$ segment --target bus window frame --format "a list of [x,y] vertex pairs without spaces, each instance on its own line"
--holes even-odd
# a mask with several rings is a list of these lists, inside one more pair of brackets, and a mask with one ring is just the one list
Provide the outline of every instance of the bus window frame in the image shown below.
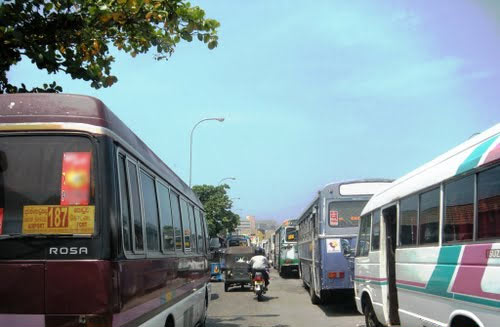
[[[124,241],[123,227],[122,202],[122,196],[121,191],[119,186],[118,190],[120,210],[120,230],[121,248],[126,258],[144,258],[146,257],[144,249],[141,251],[136,251],[135,244],[135,227],[133,223],[133,211],[134,205],[131,199],[131,188],[129,172],[129,163],[131,162],[136,165],[136,170],[138,170],[138,161],[133,157],[126,151],[120,147],[117,148],[115,161],[116,163],[117,173],[117,177],[118,183],[120,183],[118,173],[118,162],[121,154],[125,159],[125,170],[127,182],[127,188],[129,196],[128,198],[129,204],[130,215],[132,219],[130,220],[131,226],[131,251],[125,250]],[[139,197],[141,203],[141,195],[140,186],[139,184]],[[141,209],[141,220],[143,226],[143,224],[142,207]],[[143,246],[144,244],[144,225],[143,228]],[[140,184],[139,178],[139,174],[137,177],[138,183]]]
[[[397,244],[396,248],[399,249],[415,248],[420,247],[419,241],[420,217],[420,195],[428,191],[426,190],[422,190],[418,191],[403,197],[398,200],[397,225]],[[416,216],[416,239],[415,244],[405,245],[401,245],[400,241],[401,237],[401,228],[402,226],[400,222],[401,216],[401,201],[412,198],[412,196],[416,198],[417,205]],[[427,190],[434,189],[431,188]]]
[[[441,182],[443,189],[443,198],[442,209],[443,211],[442,224],[440,227],[440,246],[445,246],[462,245],[476,243],[482,243],[477,241],[476,230],[476,221],[477,197],[477,174],[485,169],[474,169],[468,172],[448,179]],[[469,176],[473,175],[473,217],[472,221],[473,223],[472,239],[470,240],[451,241],[445,242],[444,239],[444,232],[446,213],[446,184],[452,183],[469,177]],[[495,166],[494,165],[489,167],[491,168]]]
[[159,244],[158,242],[159,250],[157,251],[150,251],[147,247],[147,225],[145,213],[144,196],[143,198],[144,193],[142,187],[142,175],[139,175],[140,189],[141,206],[142,212],[143,234],[144,242],[145,246],[144,250],[146,254],[146,258],[156,258],[163,257],[162,245],[161,238],[161,230],[160,209],[158,201],[158,191],[156,186],[156,182],[158,178],[156,174],[145,166],[140,163],[139,171],[144,173],[148,175],[153,181],[153,186],[155,194],[156,205],[157,211],[157,222],[158,224],[157,235],[159,239]]
[[[133,156],[121,146],[117,145],[115,158],[116,176],[118,189],[119,215],[119,228],[121,248],[122,252],[127,259],[161,258],[175,256],[202,256],[207,254],[208,248],[208,229],[205,217],[205,213],[203,209],[172,186],[147,166]],[[161,210],[158,192],[158,183],[165,187],[169,190],[169,201],[171,201],[171,193],[177,194],[178,199],[181,228],[182,249],[175,249],[172,251],[165,251],[163,247],[163,237],[161,227]],[[142,185],[141,178],[141,170],[148,175],[153,178],[158,214],[158,220],[160,243],[160,250],[152,252],[147,250],[147,242],[145,214],[144,210]],[[201,217],[202,227],[202,232],[205,243],[205,252],[193,251],[185,251],[184,237],[183,233],[184,229],[182,218],[181,199],[186,202],[188,209],[188,216],[190,208],[199,211]],[[125,250],[123,229],[122,200],[122,196],[120,186],[120,179],[118,173],[120,156],[124,156],[127,184],[127,189],[129,193],[129,207],[131,219],[131,251]],[[133,220],[132,213],[134,209],[134,205],[131,199],[131,188],[130,177],[128,171],[130,163],[134,164],[136,168],[139,196],[139,201],[143,234],[143,251],[137,251],[135,247],[135,228],[133,225]],[[172,214],[172,224],[174,219],[171,203],[170,204],[170,210]],[[174,243],[176,235],[174,227]],[[95,143],[91,140],[93,144],[95,149]],[[98,232],[94,236],[98,237]],[[97,172],[97,165],[95,169]],[[196,245],[198,250],[198,243]]]
[[[128,186],[129,194],[132,194],[132,187],[130,178],[129,173],[129,165],[134,163],[136,170],[138,187],[139,197],[139,206],[140,206],[139,210],[141,214],[141,223],[143,234],[142,233],[143,245],[143,250],[137,250],[135,241],[136,237],[135,232],[135,224],[134,217],[132,217],[131,222],[133,222],[132,227],[133,225],[132,234],[132,249],[134,256],[144,258],[146,252],[144,248],[145,241],[143,216],[142,212],[141,201],[141,188],[139,176],[139,166],[138,161],[134,161],[129,157],[127,157],[126,165],[127,169],[127,182]],[[132,200],[131,202],[131,197],[129,197],[130,206],[132,214],[134,214],[134,204]]]
[[[368,257],[369,255],[372,251],[371,249],[372,245],[372,232],[373,216],[373,212],[375,211],[370,211],[364,215],[360,215],[360,219],[358,227],[358,232],[356,244],[356,248],[355,257]],[[361,239],[361,225],[362,219],[364,216],[368,217],[370,220],[370,225],[368,234],[369,236],[369,245],[367,253],[362,255],[360,252],[360,247],[359,247]]]
[[[157,191],[156,193],[158,209],[159,209],[159,215],[160,237],[161,253],[165,256],[170,256],[175,255],[175,229],[173,223],[173,216],[172,209],[170,201],[170,193],[173,192],[171,187],[170,187],[168,183],[164,182],[161,178],[157,178],[156,181],[155,186]],[[161,224],[162,220],[161,204],[160,201],[158,189],[158,184],[159,184],[167,189],[169,193],[169,199],[168,197],[169,206],[171,214],[172,222],[172,226],[174,234],[174,246],[173,250],[167,251],[164,248],[164,238]]]

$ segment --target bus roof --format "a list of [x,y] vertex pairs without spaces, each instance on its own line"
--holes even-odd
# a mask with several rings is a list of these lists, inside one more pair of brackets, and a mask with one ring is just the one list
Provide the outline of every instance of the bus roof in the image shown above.
[[389,187],[373,196],[363,210],[362,215],[407,196],[431,186],[436,185],[449,178],[464,174],[473,169],[500,159],[500,122],[492,127],[481,133],[472,137],[468,140],[420,167],[396,180]]
[[[365,179],[352,180],[337,182],[332,182],[324,186],[318,193],[318,194],[301,213],[298,217],[297,222],[300,223],[306,218],[304,216],[319,198],[320,196],[325,198],[340,197],[344,197],[351,198],[371,196],[379,191],[388,187],[393,181],[392,179],[376,178],[367,178]],[[361,187],[365,186],[366,187],[368,183],[373,183],[376,187],[368,187],[369,192],[367,195],[366,193],[362,194],[356,189],[351,188],[352,192],[347,192],[343,193],[341,189],[342,186],[347,186],[351,185],[360,184]]]
[[65,130],[86,131],[95,134],[106,134],[135,154],[147,165],[162,174],[172,186],[185,195],[202,208],[203,206],[193,191],[134,133],[99,99],[88,96],[69,94],[27,93],[23,94],[12,94],[0,95],[0,131],[41,130]]

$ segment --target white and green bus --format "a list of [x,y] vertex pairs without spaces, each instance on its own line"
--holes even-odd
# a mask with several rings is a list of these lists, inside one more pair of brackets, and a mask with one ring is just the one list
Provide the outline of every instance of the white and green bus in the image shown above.
[[355,292],[357,309],[365,315],[367,327],[389,326],[400,325],[404,327],[493,327],[500,326],[500,123],[391,183],[390,187],[373,196],[362,212],[355,263]]

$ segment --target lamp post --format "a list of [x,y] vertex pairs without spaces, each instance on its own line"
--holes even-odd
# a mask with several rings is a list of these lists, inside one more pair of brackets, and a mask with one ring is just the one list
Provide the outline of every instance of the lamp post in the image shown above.
[[222,122],[226,119],[224,118],[205,118],[196,123],[192,129],[190,136],[190,159],[189,178],[189,187],[191,187],[192,175],[192,152],[193,138],[193,134],[196,127],[201,123],[205,121],[214,120],[221,122]]
[[233,180],[233,181],[237,179],[234,177],[227,177],[222,179],[218,182],[218,186],[219,185],[225,180]]

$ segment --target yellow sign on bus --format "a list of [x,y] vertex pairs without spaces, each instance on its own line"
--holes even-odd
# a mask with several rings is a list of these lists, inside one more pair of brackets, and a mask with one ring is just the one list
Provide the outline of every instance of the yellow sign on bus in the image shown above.
[[23,207],[23,215],[22,234],[94,234],[95,206],[73,206],[51,205],[32,205]]

